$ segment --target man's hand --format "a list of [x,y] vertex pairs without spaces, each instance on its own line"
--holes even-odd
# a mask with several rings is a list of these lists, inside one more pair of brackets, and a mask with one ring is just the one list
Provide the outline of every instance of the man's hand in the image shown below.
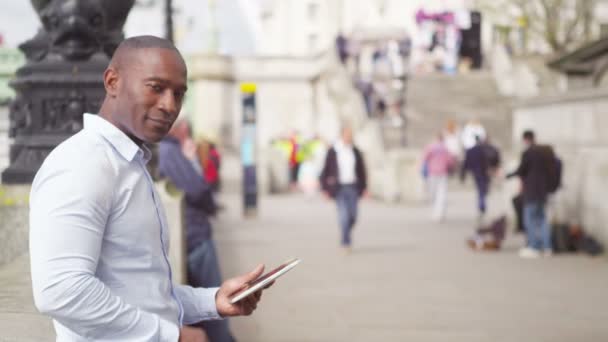
[[239,291],[247,287],[247,284],[261,276],[265,266],[260,264],[252,271],[244,275],[227,280],[221,286],[216,295],[216,305],[218,313],[223,317],[249,315],[257,308],[257,304],[261,298],[262,294],[262,290],[261,290],[234,304],[230,304],[230,298]]
[[208,336],[206,334],[203,329],[187,326],[183,326],[180,330],[179,342],[209,342]]

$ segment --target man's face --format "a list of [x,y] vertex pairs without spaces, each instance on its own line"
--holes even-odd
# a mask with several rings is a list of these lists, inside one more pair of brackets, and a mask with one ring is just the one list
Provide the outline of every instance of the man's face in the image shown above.
[[347,128],[344,128],[342,134],[342,139],[344,143],[348,145],[352,144],[353,138],[351,129]]
[[154,143],[160,141],[168,133],[180,112],[186,90],[187,70],[184,62],[180,55],[174,50],[158,48],[143,48],[134,51],[121,69],[118,77],[117,112],[114,118],[120,129],[137,142],[145,142]]

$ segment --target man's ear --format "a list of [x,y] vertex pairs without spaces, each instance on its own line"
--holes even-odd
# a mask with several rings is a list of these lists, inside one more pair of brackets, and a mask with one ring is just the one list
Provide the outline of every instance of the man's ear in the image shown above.
[[119,75],[117,69],[110,67],[104,71],[104,85],[107,95],[113,98],[117,97],[119,85]]

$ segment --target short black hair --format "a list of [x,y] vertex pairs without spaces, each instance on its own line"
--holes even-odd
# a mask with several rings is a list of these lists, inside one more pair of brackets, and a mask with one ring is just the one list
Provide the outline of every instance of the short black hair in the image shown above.
[[535,139],[535,133],[531,130],[525,130],[523,134],[523,139],[525,140],[534,141]]
[[117,49],[124,48],[136,49],[149,48],[156,48],[169,49],[173,50],[178,51],[174,44],[170,40],[150,35],[142,35],[128,38],[122,41],[119,45]]
[[174,50],[183,62],[183,57],[179,51],[172,42],[166,39],[150,35],[143,35],[141,36],[136,36],[125,39],[119,44],[114,53],[111,60],[110,65],[115,67],[120,68],[122,64],[129,60],[127,56],[129,52],[133,52],[135,50],[151,48]]

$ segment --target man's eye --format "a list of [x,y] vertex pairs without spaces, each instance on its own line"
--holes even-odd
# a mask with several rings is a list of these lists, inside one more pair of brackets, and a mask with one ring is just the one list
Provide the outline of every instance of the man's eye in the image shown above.
[[163,90],[162,86],[158,85],[149,85],[150,88],[155,92],[159,93],[163,91]]

